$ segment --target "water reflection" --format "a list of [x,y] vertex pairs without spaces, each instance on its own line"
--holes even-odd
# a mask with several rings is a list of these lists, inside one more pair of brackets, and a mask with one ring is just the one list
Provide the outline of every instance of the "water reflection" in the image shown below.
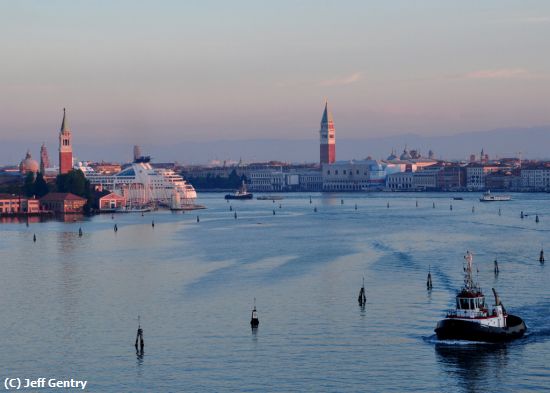
[[4,224],[13,223],[19,223],[23,224],[28,223],[28,224],[48,222],[48,221],[69,222],[67,223],[85,221],[87,217],[81,214],[65,214],[67,215],[45,216],[4,216],[0,217],[0,223]]
[[142,349],[136,349],[136,356],[137,376],[142,378],[143,374],[144,354],[144,350]]
[[337,194],[326,193],[322,195],[320,199],[323,206],[332,206],[339,205],[341,201],[342,198]]
[[469,392],[475,392],[486,391],[488,381],[499,381],[506,368],[508,361],[508,353],[506,344],[436,344],[435,349],[438,363],[449,376],[453,380],[458,378],[458,385],[463,387],[462,391]]
[[258,327],[252,327],[251,330],[252,336],[251,334],[252,340],[255,346],[258,342]]
[[27,217],[0,217],[0,223],[4,224],[9,223],[38,223],[44,221],[44,218],[37,216],[29,216]]
[[80,214],[65,214],[57,217],[56,217],[59,221],[66,222],[75,222],[84,221],[85,217],[84,215]]

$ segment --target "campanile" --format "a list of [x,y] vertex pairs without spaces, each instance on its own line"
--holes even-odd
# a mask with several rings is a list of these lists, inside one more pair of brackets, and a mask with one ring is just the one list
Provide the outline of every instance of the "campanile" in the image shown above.
[[63,108],[63,117],[62,124],[60,129],[59,138],[59,173],[64,174],[68,173],[73,167],[72,137],[70,129],[67,121],[65,108]]
[[325,106],[321,122],[320,131],[320,164],[329,163],[335,163],[335,130],[332,113],[328,110],[328,101],[325,101]]

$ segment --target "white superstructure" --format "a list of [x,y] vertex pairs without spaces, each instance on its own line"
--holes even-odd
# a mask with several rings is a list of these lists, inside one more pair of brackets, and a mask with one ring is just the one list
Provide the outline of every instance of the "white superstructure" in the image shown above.
[[490,193],[490,191],[486,191],[480,199],[480,201],[484,202],[497,201],[507,201],[511,200],[511,196],[507,195],[495,195]]
[[131,208],[140,208],[148,206],[160,206],[172,208],[179,208],[193,203],[197,196],[196,192],[193,186],[189,184],[178,174],[172,170],[168,169],[157,169],[152,167],[148,160],[138,160],[115,175],[107,175],[90,172],[84,173],[92,185],[101,185],[103,188],[121,195],[127,198],[128,204]]

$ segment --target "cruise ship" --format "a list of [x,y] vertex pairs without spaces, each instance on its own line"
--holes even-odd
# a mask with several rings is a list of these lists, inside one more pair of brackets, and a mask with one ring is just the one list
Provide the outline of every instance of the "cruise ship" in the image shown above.
[[86,167],[85,175],[92,185],[100,185],[104,189],[114,192],[127,198],[129,209],[137,209],[163,207],[179,210],[193,204],[197,196],[196,192],[193,186],[185,181],[180,175],[170,169],[153,168],[150,162],[150,157],[139,157],[130,166],[113,175],[100,174]]

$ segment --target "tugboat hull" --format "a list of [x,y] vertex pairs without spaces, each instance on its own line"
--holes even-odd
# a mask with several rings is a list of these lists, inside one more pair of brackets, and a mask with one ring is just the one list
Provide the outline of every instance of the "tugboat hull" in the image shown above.
[[253,194],[249,193],[251,194],[240,195],[226,194],[225,197],[226,200],[246,200],[253,199]]
[[519,317],[512,315],[507,315],[507,322],[508,326],[504,328],[498,327],[491,327],[483,325],[479,323],[462,319],[452,318],[448,318],[438,322],[435,332],[439,340],[462,340],[486,342],[501,342],[510,341],[522,337],[527,329],[523,320]]

